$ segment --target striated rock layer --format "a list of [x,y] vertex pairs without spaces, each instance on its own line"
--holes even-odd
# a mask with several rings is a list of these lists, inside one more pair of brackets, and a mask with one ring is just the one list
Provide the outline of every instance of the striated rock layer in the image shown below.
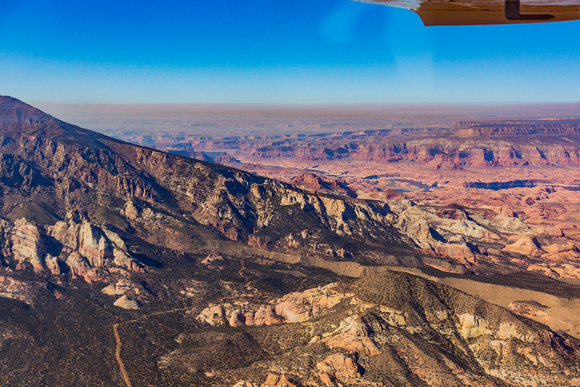
[[[470,385],[487,386],[519,385],[523,386],[552,385],[574,385],[580,381],[580,341],[564,334],[551,331],[544,326],[446,286],[403,273],[386,272],[344,284],[335,284],[298,293],[273,301],[278,319],[269,326],[256,327],[249,330],[258,343],[271,345],[271,341],[278,341],[279,351],[253,365],[287,377],[292,383],[308,386],[368,385],[379,386],[403,385],[456,386]],[[287,320],[284,316],[286,310],[301,310],[303,318]],[[319,309],[308,318],[304,301],[309,300],[308,305],[319,304]],[[207,310],[198,315],[198,320],[212,325],[215,320],[207,319]],[[264,379],[247,379],[239,382],[258,386]],[[286,334],[298,336],[298,342],[287,342]],[[287,330],[276,329],[275,324],[290,324]],[[174,355],[169,353],[163,362],[171,364]],[[326,303],[328,299],[340,301]],[[228,305],[220,305],[226,310]]]
[[[323,196],[303,191],[292,186],[237,170],[127,144],[62,122],[14,99],[3,97],[0,101],[0,153],[7,165],[0,173],[9,174],[0,179],[7,182],[5,194],[13,198],[32,197],[41,209],[33,218],[43,225],[49,225],[48,217],[62,222],[67,213],[75,210],[87,212],[91,221],[98,217],[100,222],[112,220],[125,225],[151,216],[155,213],[184,221],[204,225],[235,241],[247,242],[270,250],[301,253],[334,259],[339,255],[351,260],[397,263],[393,253],[404,257],[408,242],[391,226],[388,208],[384,204],[364,201],[347,201],[327,195]],[[105,246],[105,234],[80,219],[70,219],[54,226],[50,233],[63,245],[79,252],[93,266],[100,266],[115,256],[115,246]],[[17,209],[5,206],[0,215],[15,221]],[[310,238],[299,238],[288,244],[281,242],[290,235],[302,235],[305,229]],[[417,259],[409,256],[407,264],[418,264]],[[332,235],[344,237],[339,241]],[[335,243],[321,243],[333,239]],[[354,251],[346,251],[349,244]]]
[[[562,385],[578,383],[579,345],[577,339],[445,286],[409,275],[386,271],[382,264],[437,267],[456,273],[498,273],[523,268],[574,273],[575,244],[566,238],[575,230],[563,225],[558,233],[544,223],[544,234],[522,214],[507,208],[452,207],[389,193],[390,202],[349,198],[330,193],[317,193],[230,168],[131,145],[62,122],[16,100],[2,96],[0,102],[0,308],[0,354],[0,385],[171,385],[258,386],[523,385]],[[553,220],[565,211],[574,212],[571,205],[543,207],[542,201],[559,191],[544,191],[517,200]],[[540,320],[556,317],[545,305],[514,297],[506,306],[520,314]],[[536,274],[525,287],[549,285],[546,290],[565,294],[553,302],[575,297],[575,287]],[[310,178],[302,181],[335,190],[345,187],[338,181]],[[384,270],[356,281],[348,281],[340,275],[359,276]],[[494,276],[510,283],[517,275]],[[567,267],[555,261],[565,256]]]

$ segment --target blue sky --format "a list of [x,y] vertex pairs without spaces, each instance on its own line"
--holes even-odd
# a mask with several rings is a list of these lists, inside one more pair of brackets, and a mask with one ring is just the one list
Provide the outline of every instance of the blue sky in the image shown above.
[[0,0],[0,93],[31,102],[134,103],[515,103],[580,102],[580,22],[507,26],[425,27],[414,13],[404,10],[343,0],[246,0],[132,1],[54,0],[48,1]]

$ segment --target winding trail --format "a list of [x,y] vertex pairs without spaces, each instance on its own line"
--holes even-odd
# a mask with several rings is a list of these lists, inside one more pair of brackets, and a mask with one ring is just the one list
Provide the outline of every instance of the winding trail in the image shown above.
[[119,365],[121,376],[127,387],[132,387],[130,380],[121,356],[121,352],[122,344],[118,329],[119,326],[135,322],[153,316],[172,313],[187,310],[192,308],[190,307],[186,307],[180,308],[173,309],[166,311],[162,311],[153,313],[120,323],[113,324],[113,332],[115,337],[116,343],[116,347],[115,354],[116,360]]
[[[116,349],[115,354],[116,360],[119,365],[121,376],[127,387],[132,387],[129,377],[122,360],[121,353],[122,342],[118,330],[119,326],[139,321],[149,317],[177,312],[191,309],[191,307],[185,307],[183,308],[178,308],[165,311],[156,312],[146,315],[141,316],[137,318],[119,323],[112,324],[113,330],[116,341]],[[250,279],[243,272],[247,270],[244,262],[242,259],[241,266],[242,266],[238,272],[239,275],[244,278],[248,289],[253,291],[262,296],[262,293],[256,288],[250,285]]]
[[117,323],[113,325],[113,329],[116,341],[116,349],[115,353],[116,359],[119,365],[121,374],[123,380],[127,386],[128,387],[132,387],[130,380],[125,369],[125,367],[121,357],[121,348],[122,344],[120,338],[120,336],[118,332],[118,328],[119,324]]

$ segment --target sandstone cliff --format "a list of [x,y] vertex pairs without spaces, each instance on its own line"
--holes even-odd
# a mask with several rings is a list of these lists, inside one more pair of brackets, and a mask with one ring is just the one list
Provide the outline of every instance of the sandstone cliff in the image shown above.
[[[579,360],[580,342],[546,329],[527,319],[519,317],[502,308],[488,304],[448,287],[402,273],[387,272],[377,275],[372,275],[348,284],[334,284],[289,295],[279,300],[272,301],[272,315],[277,317],[260,330],[267,330],[261,334],[257,327],[251,331],[259,343],[278,339],[282,350],[273,357],[256,363],[273,374],[282,375],[293,383],[309,386],[368,385],[376,386],[407,385],[454,385],[573,385],[580,376]],[[203,310],[197,318],[206,324],[227,324],[226,315],[217,320],[210,317],[209,309],[231,310],[234,321],[237,313],[228,303]],[[286,330],[300,337],[297,343],[286,342],[283,330],[274,328],[276,324],[290,324]],[[174,363],[181,349],[162,358],[164,366]],[[239,380],[238,385],[260,385],[265,379]],[[186,344],[186,335],[179,340]],[[568,364],[577,364],[570,369]]]

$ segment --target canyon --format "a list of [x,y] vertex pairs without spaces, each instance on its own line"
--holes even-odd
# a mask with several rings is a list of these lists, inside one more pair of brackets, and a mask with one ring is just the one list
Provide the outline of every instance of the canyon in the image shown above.
[[556,278],[578,279],[579,240],[578,213],[580,182],[580,120],[569,117],[579,112],[575,106],[559,111],[546,108],[525,112],[526,116],[538,116],[534,119],[508,119],[496,112],[491,120],[475,120],[473,116],[487,117],[483,112],[418,112],[404,116],[401,112],[372,110],[288,110],[245,113],[235,110],[200,117],[199,113],[183,117],[177,128],[164,130],[162,135],[154,130],[108,130],[118,138],[155,147],[165,151],[212,161],[290,183],[313,193],[327,194],[386,203],[391,213],[391,224],[425,254],[445,259],[444,264],[434,264],[438,269],[459,273],[504,272],[508,267],[537,272]]
[[[577,385],[580,381],[580,332],[577,321],[580,273],[577,223],[579,206],[573,189],[578,183],[578,122],[561,118],[547,124],[464,121],[448,124],[420,122],[420,128],[373,128],[385,123],[376,118],[361,134],[320,135],[315,131],[306,143],[298,129],[294,139],[200,139],[190,148],[182,144],[192,140],[171,135],[159,138],[143,132],[115,138],[63,122],[14,98],[0,96],[0,277],[2,384],[99,385],[329,386],[456,385]],[[534,185],[498,190],[468,187],[471,182],[517,181],[534,181]],[[402,147],[372,144],[396,131],[396,136],[419,136]],[[526,142],[502,144],[493,137],[532,135]],[[433,153],[433,132],[438,132],[439,153]],[[478,147],[488,140],[493,157]],[[448,145],[441,145],[441,132],[448,133]],[[474,145],[461,154],[470,135]],[[484,169],[494,178],[482,181]],[[225,144],[241,144],[237,152]],[[388,160],[402,153],[401,160]]]

